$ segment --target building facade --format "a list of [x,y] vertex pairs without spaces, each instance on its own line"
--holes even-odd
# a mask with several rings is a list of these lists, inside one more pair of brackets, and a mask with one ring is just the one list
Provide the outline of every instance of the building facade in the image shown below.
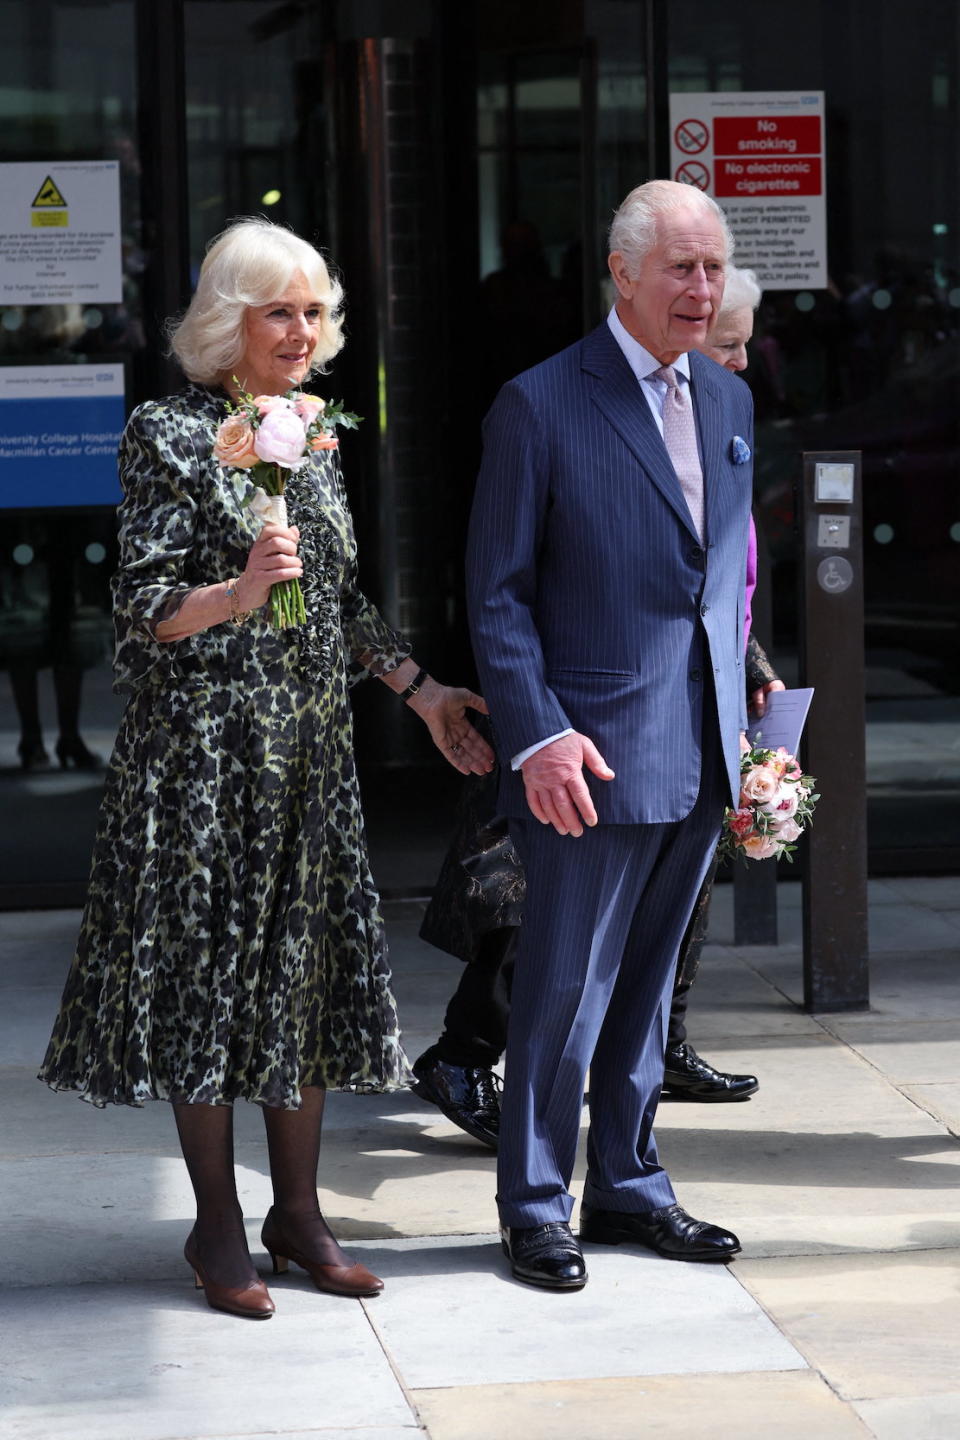
[[[960,867],[960,484],[960,264],[958,260],[960,12],[951,0],[877,6],[864,0],[750,0],[722,9],[694,0],[249,0],[0,0],[0,92],[4,137],[0,169],[0,698],[1,904],[74,903],[82,892],[102,771],[121,703],[110,692],[109,574],[116,557],[113,505],[101,459],[23,444],[27,413],[47,416],[31,386],[115,379],[111,417],[178,385],[164,348],[164,320],[184,306],[207,243],[233,217],[261,212],[292,226],[328,251],[347,289],[347,343],[323,389],[366,417],[342,447],[368,590],[435,672],[453,679],[469,673],[460,560],[485,410],[502,381],[580,336],[606,313],[605,233],[613,207],[634,184],[675,171],[670,95],[823,92],[826,223],[823,284],[765,292],[747,374],[756,400],[756,515],[768,564],[759,629],[788,682],[797,676],[797,565],[793,496],[802,451],[861,450],[863,458],[869,851],[874,873]],[[368,768],[432,763],[412,724],[372,692],[357,705],[358,742]],[[64,247],[54,216],[102,193],[97,257]],[[94,406],[87,429],[101,436],[111,427]]]

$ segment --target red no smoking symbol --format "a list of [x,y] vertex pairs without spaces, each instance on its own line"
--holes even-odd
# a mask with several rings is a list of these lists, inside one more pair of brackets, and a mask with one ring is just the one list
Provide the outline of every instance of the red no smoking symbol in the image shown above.
[[704,191],[708,189],[710,181],[710,172],[706,165],[698,161],[687,161],[680,165],[675,174],[675,180],[681,183],[693,186],[698,189]]
[[703,121],[694,118],[681,121],[674,133],[674,140],[678,149],[685,154],[694,155],[703,151],[709,143],[709,128]]

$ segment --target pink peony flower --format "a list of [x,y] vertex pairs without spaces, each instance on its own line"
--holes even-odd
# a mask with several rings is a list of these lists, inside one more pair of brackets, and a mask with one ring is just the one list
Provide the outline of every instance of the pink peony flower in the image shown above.
[[307,426],[315,422],[326,407],[326,402],[320,398],[298,392],[294,399],[294,409]]
[[770,802],[779,789],[779,777],[773,769],[767,766],[756,766],[741,777],[741,802],[746,805],[755,804],[765,804]]
[[780,839],[772,835],[764,836],[758,835],[746,838],[742,843],[742,848],[753,859],[760,860],[773,857],[778,854],[780,847]]
[[800,827],[793,818],[786,818],[782,821],[774,821],[774,833],[777,839],[784,843],[791,843],[798,839],[802,832]]
[[306,444],[305,428],[302,420],[286,402],[282,408],[276,406],[264,416],[255,438],[255,448],[260,459],[293,470],[299,469],[303,461]]
[[219,427],[214,446],[214,455],[221,465],[227,467],[247,468],[256,464],[258,457],[255,447],[255,433],[247,418],[241,415],[230,415]]

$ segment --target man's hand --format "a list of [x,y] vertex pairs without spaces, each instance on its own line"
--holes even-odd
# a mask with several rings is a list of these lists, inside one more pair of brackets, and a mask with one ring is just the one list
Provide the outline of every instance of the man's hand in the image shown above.
[[521,767],[528,805],[535,818],[544,824],[552,824],[559,834],[579,837],[583,832],[583,824],[593,828],[597,823],[597,815],[582,772],[585,765],[599,779],[612,780],[614,775],[592,742],[585,736],[575,732],[549,743],[524,761]]
[[762,718],[766,711],[766,696],[775,691],[783,691],[786,687],[783,681],[776,679],[769,682],[751,694],[749,700],[749,709],[754,718]]

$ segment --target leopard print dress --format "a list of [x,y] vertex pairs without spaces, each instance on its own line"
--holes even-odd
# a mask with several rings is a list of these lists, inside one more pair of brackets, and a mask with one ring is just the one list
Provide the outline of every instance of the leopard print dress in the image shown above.
[[226,412],[224,393],[193,385],[177,396],[143,405],[132,414],[121,444],[120,568],[114,580],[117,688],[129,694],[108,774],[78,947],[40,1077],[56,1089],[72,1089],[94,1104],[142,1105],[148,1099],[224,1105],[239,1097],[267,1106],[298,1109],[301,1085],[358,1090],[390,1090],[407,1080],[376,892],[369,873],[354,761],[348,685],[359,674],[390,672],[410,651],[357,589],[353,531],[335,452],[319,452],[286,486],[290,523],[300,527],[306,626],[274,632],[261,610],[246,625],[220,624],[179,642],[159,644],[152,633],[193,588],[240,574],[260,526],[242,503],[254,486],[244,470],[222,470],[211,455],[216,431]]

